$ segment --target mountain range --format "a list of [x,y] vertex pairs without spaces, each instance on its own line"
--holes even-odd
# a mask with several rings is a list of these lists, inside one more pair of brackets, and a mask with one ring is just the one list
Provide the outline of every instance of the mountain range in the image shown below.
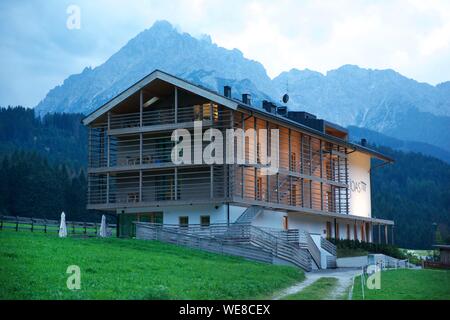
[[88,114],[131,85],[157,68],[222,93],[224,84],[233,87],[233,97],[239,98],[242,93],[251,93],[255,106],[259,106],[263,99],[279,103],[283,94],[288,92],[290,99],[287,105],[290,110],[303,110],[343,126],[351,126],[369,129],[385,136],[400,140],[420,142],[432,146],[441,154],[448,154],[450,147],[447,136],[450,132],[450,81],[435,86],[410,79],[392,70],[380,70],[364,69],[354,65],[345,65],[324,74],[306,69],[302,70],[293,69],[271,79],[261,63],[248,59],[237,49],[229,50],[214,44],[208,36],[198,39],[186,33],[178,32],[168,21],[158,21],[150,28],[140,33],[100,66],[93,68],[87,67],[80,74],[70,75],[61,85],[50,90],[44,99],[35,107],[36,113],[40,115],[59,112]]

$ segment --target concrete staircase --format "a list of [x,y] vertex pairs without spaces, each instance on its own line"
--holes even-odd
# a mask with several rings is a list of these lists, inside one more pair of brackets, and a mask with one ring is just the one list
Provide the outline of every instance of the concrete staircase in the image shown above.
[[259,214],[263,212],[263,208],[259,206],[249,206],[238,218],[237,220],[236,218],[235,224],[251,224],[251,223]]

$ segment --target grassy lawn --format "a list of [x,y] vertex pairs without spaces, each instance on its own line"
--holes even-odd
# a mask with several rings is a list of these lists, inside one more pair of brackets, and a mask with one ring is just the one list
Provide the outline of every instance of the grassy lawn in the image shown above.
[[338,278],[328,277],[324,277],[317,280],[299,292],[285,297],[284,296],[283,300],[322,300],[327,298],[331,292],[332,289],[337,286],[338,282]]
[[[106,239],[92,238],[67,238],[61,239],[56,236],[39,233],[7,231],[0,231],[0,299],[247,299],[264,297],[303,279],[305,275],[299,270],[292,267],[270,265],[248,261],[235,257],[223,256],[152,241],[110,238]],[[78,265],[81,270],[81,290],[69,291],[66,286],[68,276],[66,272],[68,265]]]
[[[442,270],[432,270],[428,269],[422,270],[400,269],[396,270],[383,271],[381,274],[381,289],[377,290],[369,290],[365,286],[365,299],[370,300],[450,300],[450,271]],[[362,299],[361,282],[360,277],[356,277],[353,293],[353,299]]]

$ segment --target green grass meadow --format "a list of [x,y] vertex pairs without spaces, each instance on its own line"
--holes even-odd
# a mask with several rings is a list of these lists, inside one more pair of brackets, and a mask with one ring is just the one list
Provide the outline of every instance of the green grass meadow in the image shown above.
[[[423,269],[424,270],[403,269],[384,271],[381,274],[381,288],[378,290],[370,290],[364,287],[365,300],[450,300],[450,270],[439,270]],[[359,275],[355,279],[352,299],[358,300],[362,300],[361,279]]]
[[[110,238],[106,239],[74,237],[60,239],[55,235],[37,233],[3,230],[0,234],[0,299],[257,299],[269,296],[274,292],[304,279],[304,274],[294,267],[278,266],[248,261],[237,257],[223,256],[152,241]],[[78,265],[81,271],[81,290],[70,291],[65,284],[69,276],[66,272],[69,265]]]
[[311,284],[299,292],[294,294],[289,295],[283,298],[285,300],[323,300],[328,298],[332,290],[336,287],[338,283],[338,279],[333,277],[324,277],[315,281]]

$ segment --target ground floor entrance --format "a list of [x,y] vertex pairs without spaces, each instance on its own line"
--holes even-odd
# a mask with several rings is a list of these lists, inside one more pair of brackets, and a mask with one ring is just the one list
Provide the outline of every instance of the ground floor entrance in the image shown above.
[[163,223],[163,212],[152,212],[148,213],[127,213],[119,214],[118,219],[118,227],[119,237],[135,237],[136,233],[135,226],[133,222],[142,222],[159,223]]

